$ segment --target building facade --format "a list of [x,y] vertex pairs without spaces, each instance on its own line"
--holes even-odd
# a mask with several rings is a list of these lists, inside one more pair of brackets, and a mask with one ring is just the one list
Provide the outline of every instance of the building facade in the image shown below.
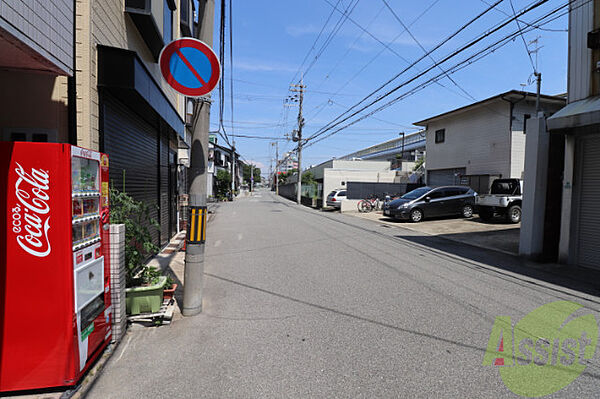
[[161,48],[176,38],[192,35],[194,5],[192,0],[106,0],[99,2],[76,0],[76,71],[75,76],[77,96],[77,145],[108,153],[110,158],[110,185],[149,205],[151,217],[159,223],[160,229],[152,229],[153,239],[158,246],[165,245],[178,229],[178,197],[182,171],[178,164],[181,142],[189,141],[185,125],[186,99],[168,86],[162,79],[157,61]]
[[0,87],[2,87],[0,122],[0,141],[75,142],[74,108],[70,108],[69,98],[73,96],[73,74],[75,62],[74,47],[75,17],[73,1],[63,0],[34,0],[28,1],[11,0],[0,2]]
[[354,152],[339,158],[343,160],[350,160],[357,159],[379,161],[387,161],[391,162],[391,168],[395,170],[402,170],[407,171],[412,168],[417,160],[425,157],[426,149],[426,130],[420,130],[420,131],[408,134],[401,133],[401,137],[386,141]]
[[[414,123],[426,128],[427,184],[432,186],[462,184],[470,185],[480,193],[485,193],[494,178],[522,178],[524,169],[526,129],[527,121],[536,114],[536,94],[517,91],[510,91],[458,109]],[[549,116],[565,105],[564,97],[541,95],[541,106]]]
[[564,163],[562,186],[562,197],[558,202],[561,206],[559,262],[597,269],[600,269],[600,204],[598,198],[600,183],[600,71],[599,67],[600,55],[600,2],[596,0],[592,2],[581,0],[575,0],[571,5],[569,16],[568,105],[547,120],[547,127],[551,136],[556,135],[565,136]]

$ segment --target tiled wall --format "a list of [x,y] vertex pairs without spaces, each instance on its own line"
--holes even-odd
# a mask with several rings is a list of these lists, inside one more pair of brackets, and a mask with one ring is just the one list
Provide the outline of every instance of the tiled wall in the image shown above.
[[126,282],[125,257],[125,225],[121,224],[117,225],[110,225],[110,257],[111,291],[111,299],[113,311],[113,342],[119,342],[125,333],[127,325],[125,294]]

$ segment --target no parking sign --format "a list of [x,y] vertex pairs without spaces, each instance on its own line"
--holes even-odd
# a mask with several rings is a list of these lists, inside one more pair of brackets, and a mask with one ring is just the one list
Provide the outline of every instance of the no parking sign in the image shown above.
[[165,46],[161,52],[159,58],[160,69],[163,77],[171,87],[181,94],[190,97],[198,97],[209,93],[215,88],[220,78],[220,64],[216,55],[210,47],[198,39],[190,38],[183,38],[174,41]]

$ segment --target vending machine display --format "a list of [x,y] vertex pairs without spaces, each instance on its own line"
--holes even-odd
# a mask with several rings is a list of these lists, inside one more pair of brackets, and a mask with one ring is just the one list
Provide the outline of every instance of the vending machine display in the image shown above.
[[109,256],[109,236],[108,155],[65,144],[0,142],[0,186],[7,190],[0,194],[0,212],[4,213],[8,222],[0,225],[0,288],[5,290],[0,297],[0,392],[24,390],[74,385],[111,339],[111,318]]

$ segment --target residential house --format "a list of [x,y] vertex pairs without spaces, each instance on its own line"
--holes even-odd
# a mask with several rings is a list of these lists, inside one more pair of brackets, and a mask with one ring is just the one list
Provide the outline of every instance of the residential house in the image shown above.
[[[486,99],[415,123],[415,125],[426,128],[427,184],[432,186],[462,184],[469,185],[480,193],[489,192],[489,186],[494,178],[523,178],[527,121],[536,114],[536,94],[513,90]],[[541,107],[549,116],[564,106],[566,100],[561,96],[541,95]]]
[[194,0],[107,0],[92,2],[85,0],[76,0],[76,71],[75,75],[77,98],[77,145],[108,153],[110,158],[110,180],[112,186],[126,192],[149,206],[150,216],[160,224],[159,230],[152,229],[153,240],[159,246],[165,245],[178,230],[178,182],[185,181],[178,172],[178,155],[182,142],[190,142],[185,124],[186,100],[163,81],[157,61],[164,45],[179,37],[192,35],[193,26]]

